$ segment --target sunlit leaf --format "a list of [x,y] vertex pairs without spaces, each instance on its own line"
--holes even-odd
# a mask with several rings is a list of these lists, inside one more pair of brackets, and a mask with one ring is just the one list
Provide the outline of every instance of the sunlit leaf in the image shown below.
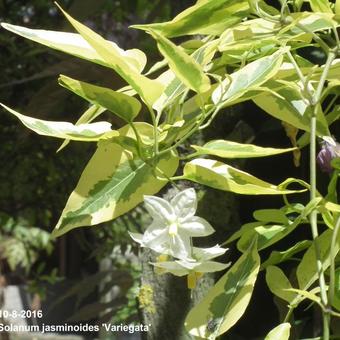
[[185,164],[184,171],[184,178],[189,180],[215,188],[221,190],[230,191],[241,194],[254,195],[269,194],[267,195],[284,194],[290,194],[298,191],[282,189],[278,186],[269,183],[261,180],[245,172],[220,162],[209,159],[196,159]]
[[74,124],[67,122],[53,121],[49,121],[38,119],[23,115],[10,108],[5,105],[0,103],[0,105],[19,119],[26,127],[40,135],[48,136],[65,139],[80,141],[97,141],[109,135],[111,137],[120,135],[117,131],[111,130],[111,124],[107,122],[99,122],[87,124],[74,125]]
[[224,105],[230,104],[237,99],[243,96],[247,92],[260,86],[274,76],[279,69],[283,59],[283,55],[286,50],[287,49],[283,48],[269,56],[261,58],[248,64],[244,67],[225,78],[220,86],[217,87],[212,96],[214,104],[221,103]]
[[[317,242],[320,254],[320,260],[325,271],[330,265],[330,258],[329,249],[331,242],[333,234],[333,230],[328,229],[321,234],[313,243],[308,249],[305,253],[302,259],[297,268],[297,278],[300,289],[305,290],[307,289],[317,280],[318,276],[317,264],[315,247],[315,243]],[[335,256],[339,252],[340,246],[340,235],[338,235],[335,245],[334,252]]]
[[[284,87],[276,91],[277,95],[272,94],[274,93],[265,92],[261,95],[254,97],[253,101],[263,110],[274,117],[290,124],[293,126],[306,131],[310,131],[310,123],[311,109],[309,105],[304,101],[296,87],[292,86],[288,87],[286,84]],[[327,123],[320,108],[318,111],[317,122],[317,132],[318,136],[330,135]],[[272,82],[273,86],[276,87],[275,82]]]
[[264,340],[288,340],[290,335],[290,330],[291,326],[290,324],[286,322],[287,323],[283,323],[277,326],[268,333]]
[[203,146],[198,146],[194,145],[190,146],[195,149],[199,155],[207,154],[225,158],[243,158],[262,157],[274,155],[292,151],[295,149],[293,148],[282,149],[278,148],[261,147],[254,145],[250,144],[238,143],[230,141],[224,140],[214,140],[207,143]]
[[157,44],[160,51],[165,58],[168,62],[169,66],[179,79],[186,85],[191,89],[199,93],[207,92],[210,88],[210,81],[207,75],[205,75],[201,66],[197,63],[193,57],[187,54],[182,48],[177,46],[169,40],[158,33],[154,31],[150,31],[151,35],[157,40]]
[[275,266],[269,266],[266,270],[266,281],[269,288],[271,292],[275,295],[288,302],[289,304],[296,296],[296,294],[287,291],[287,289],[292,288],[291,284],[288,279],[284,273],[279,267]]
[[132,27],[146,30],[151,29],[169,37],[181,36],[191,34],[217,35],[223,32],[227,28],[236,23],[240,22],[248,12],[249,8],[248,1],[242,0],[203,0],[196,3],[179,14],[173,19],[167,22],[142,25],[133,25]]
[[[75,124],[77,126],[82,124],[86,124],[91,122],[100,115],[104,112],[106,111],[106,109],[95,105],[91,105],[81,116],[77,121]],[[57,152],[58,152],[65,148],[70,142],[69,138],[68,140],[67,138],[61,145],[58,149]]]
[[312,242],[308,240],[304,240],[298,242],[293,246],[286,250],[282,251],[272,251],[268,258],[265,262],[264,261],[260,267],[264,269],[270,265],[275,265],[286,261],[290,259],[296,254],[304,250],[310,246]]
[[70,23],[103,59],[112,68],[124,79],[125,79],[147,104],[151,106],[164,90],[162,84],[154,80],[152,80],[142,75],[134,68],[126,62],[124,57],[118,52],[114,46],[99,35],[84,25],[74,19],[68,14],[60,8],[63,13]]
[[[24,27],[1,22],[1,26],[7,30],[26,38],[46,46],[72,55],[104,66],[111,67],[109,62],[98,53],[81,35],[73,33],[54,31],[35,29],[31,29]],[[105,41],[111,45],[114,50],[133,68],[138,72],[142,71],[146,63],[146,57],[144,53],[138,49],[126,50],[126,51],[118,47],[118,45],[111,41]]]
[[332,8],[331,10],[330,4],[328,0],[309,0],[309,2],[314,13],[315,12],[319,12],[332,13],[333,15]]
[[[170,153],[164,155],[153,167],[151,162],[146,162],[116,143],[112,140],[99,143],[97,150],[85,168],[75,189],[69,198],[65,208],[55,229],[52,235],[59,236],[76,227],[95,225],[115,218],[130,210],[143,200],[143,195],[152,195],[156,193],[168,182],[168,178],[172,176],[176,170],[178,165],[178,158]],[[134,133],[129,129],[123,128],[119,130],[121,134],[132,138]]]
[[260,266],[260,259],[256,248],[256,239],[247,252],[242,255],[238,260],[218,282],[210,289],[205,297],[189,313],[185,322],[185,326],[191,335],[207,339],[213,339],[229,330],[240,318],[245,311],[249,303]]
[[112,112],[125,121],[130,122],[137,116],[142,107],[140,102],[135,98],[119,92],[106,88],[90,84],[85,82],[79,81],[63,75],[59,76],[59,84],[66,88],[95,105],[103,107]]

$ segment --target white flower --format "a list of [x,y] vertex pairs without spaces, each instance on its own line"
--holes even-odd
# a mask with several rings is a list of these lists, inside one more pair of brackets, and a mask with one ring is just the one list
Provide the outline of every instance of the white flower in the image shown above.
[[158,270],[159,273],[170,273],[177,276],[181,276],[188,275],[188,288],[192,289],[195,288],[197,279],[199,279],[204,273],[220,271],[226,269],[231,263],[225,264],[210,260],[221,255],[225,253],[227,249],[221,248],[217,246],[209,248],[193,248],[193,256],[196,261],[175,260],[177,261],[159,261],[155,263],[152,263]]
[[179,193],[169,202],[161,198],[154,196],[144,196],[145,207],[153,219],[152,224],[148,227],[144,234],[130,233],[130,236],[144,247],[147,247],[159,253],[172,255],[174,257],[184,260],[193,260],[191,252],[191,237],[206,236],[212,234],[214,230],[210,224],[202,218],[194,216],[197,208],[197,197],[194,189],[190,188]]

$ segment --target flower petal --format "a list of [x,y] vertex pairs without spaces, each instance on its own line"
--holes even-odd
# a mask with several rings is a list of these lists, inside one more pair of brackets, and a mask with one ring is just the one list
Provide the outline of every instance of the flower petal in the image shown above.
[[190,237],[184,233],[183,233],[172,236],[171,239],[170,243],[171,255],[174,257],[182,260],[193,261],[191,254],[191,246]]
[[138,243],[142,246],[144,246],[143,239],[143,234],[137,233],[128,232],[130,236],[134,241]]
[[226,248],[222,248],[218,245],[216,245],[216,246],[208,248],[200,248],[194,247],[193,250],[194,258],[198,261],[203,262],[214,258],[220,256],[225,253],[228,249]]
[[187,261],[183,260],[179,260],[175,262],[179,263],[178,264],[187,269],[191,271],[195,269],[195,268],[201,264],[200,262]]
[[155,251],[156,252],[163,254],[170,254],[169,238],[168,234],[166,230],[165,230],[157,235],[156,234],[153,238],[149,238],[149,239],[145,241],[143,239],[144,246],[149,248]]
[[195,214],[197,207],[197,199],[195,190],[193,188],[189,188],[178,193],[170,202],[176,214],[179,218],[184,220],[191,217]]
[[154,218],[152,219],[163,221],[166,225],[169,221],[173,221],[177,218],[176,217],[175,213],[169,202],[161,198],[156,196],[152,196],[144,195],[144,200],[145,206],[150,215]]
[[188,219],[180,224],[180,228],[186,231],[189,235],[194,237],[197,236],[206,236],[211,234],[215,232],[215,231],[208,221],[202,218],[197,216],[194,216],[189,219]]
[[153,265],[158,268],[161,268],[165,270],[165,271],[177,276],[183,276],[188,274],[189,272],[189,270],[185,268],[176,262],[174,261],[165,261],[167,262],[162,262],[150,263]]
[[164,223],[164,222],[158,220],[154,220],[144,233],[143,240],[144,243],[148,242],[158,236],[163,233],[167,233],[167,227]]
[[200,272],[203,273],[220,271],[225,269],[230,266],[230,263],[225,264],[213,261],[206,261],[197,266],[195,269],[196,272]]

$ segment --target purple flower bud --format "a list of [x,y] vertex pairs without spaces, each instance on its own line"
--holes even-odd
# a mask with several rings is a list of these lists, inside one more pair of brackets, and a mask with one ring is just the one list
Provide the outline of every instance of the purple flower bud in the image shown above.
[[333,170],[331,163],[332,159],[337,158],[335,157],[340,157],[340,144],[336,142],[335,145],[330,144],[332,143],[324,142],[322,146],[320,151],[317,156],[317,162],[321,170],[321,171],[326,172],[330,174]]

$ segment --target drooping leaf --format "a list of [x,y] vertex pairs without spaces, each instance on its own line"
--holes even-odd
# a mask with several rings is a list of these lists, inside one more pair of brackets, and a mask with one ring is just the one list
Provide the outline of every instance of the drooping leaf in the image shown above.
[[261,147],[254,145],[250,144],[238,143],[230,141],[224,140],[214,140],[207,143],[203,146],[198,146],[194,145],[190,146],[195,149],[199,155],[207,154],[225,158],[243,158],[264,157],[283,153],[293,151],[294,148],[281,149],[277,148]]
[[[272,94],[274,93],[265,92],[261,95],[252,98],[256,105],[266,112],[274,117],[290,124],[293,126],[308,132],[310,129],[309,125],[311,113],[311,108],[302,98],[297,88],[292,86],[286,86],[276,91],[277,95]],[[317,132],[318,136],[330,135],[328,128],[328,125],[323,116],[321,109],[318,110],[317,125]],[[275,82],[271,82],[274,88],[276,86]]]
[[103,107],[112,112],[125,121],[130,122],[137,116],[142,107],[140,102],[135,98],[119,92],[106,88],[98,86],[93,85],[85,82],[79,81],[63,75],[59,76],[59,84],[64,87],[90,102],[91,104]]
[[[317,242],[320,253],[320,261],[322,262],[323,270],[326,270],[330,265],[331,258],[330,257],[329,250],[333,234],[333,230],[328,229],[321,234],[313,243],[308,249],[305,253],[302,259],[297,268],[297,272],[296,273],[299,286],[301,290],[306,290],[317,280],[318,276],[317,264],[315,246],[315,242]],[[340,246],[340,235],[338,235],[335,245],[334,253],[335,255],[339,252]]]
[[144,102],[151,106],[161,94],[163,90],[163,85],[155,80],[152,80],[142,75],[134,68],[126,62],[124,57],[118,52],[114,46],[99,35],[73,18],[60,8],[63,13],[70,23],[103,59],[113,69],[124,79],[129,83],[134,90],[140,95]]
[[[35,29],[31,29],[24,27],[1,22],[1,26],[7,30],[26,38],[46,46],[74,56],[105,66],[111,67],[110,63],[97,52],[81,35],[73,33],[54,31]],[[125,51],[117,46],[113,41],[106,41],[116,52],[118,54],[137,72],[141,72],[146,64],[146,57],[144,53],[137,49],[127,50]]]
[[275,266],[269,266],[266,270],[266,281],[269,288],[271,292],[275,295],[288,302],[289,303],[295,299],[296,295],[296,294],[287,291],[287,289],[292,288],[291,284],[289,280],[284,273],[279,267]]
[[147,30],[151,29],[158,32],[167,37],[172,37],[195,34],[212,35],[218,35],[224,31],[228,27],[242,20],[247,13],[249,9],[248,1],[242,0],[203,0],[196,3],[179,14],[173,19],[167,22],[142,25],[134,25],[131,27]]
[[183,178],[189,180],[221,190],[229,191],[241,194],[254,195],[269,194],[267,195],[284,194],[290,194],[298,191],[282,189],[278,186],[269,183],[261,180],[245,172],[215,160],[207,159],[195,159],[185,164]]
[[[106,109],[95,105],[91,105],[80,117],[75,124],[77,126],[83,124],[91,123],[92,121],[104,112],[106,111]],[[65,148],[70,142],[69,138],[68,140],[67,138],[61,145],[58,149],[57,152],[58,152]]]
[[272,251],[267,260],[261,264],[261,269],[264,269],[270,265],[275,265],[281,263],[290,259],[291,258],[296,254],[306,249],[307,248],[311,245],[311,241],[307,240],[303,240],[298,242],[293,246],[283,251]]
[[290,330],[291,326],[290,323],[286,323],[283,323],[277,326],[269,332],[265,338],[265,340],[288,340],[290,335]]
[[[152,166],[152,162],[146,162],[141,159],[118,144],[114,140],[99,143],[97,150],[85,168],[75,189],[70,196],[61,216],[53,233],[54,236],[59,236],[76,227],[95,225],[115,218],[130,210],[143,200],[143,195],[152,195],[158,192],[167,182],[169,177],[173,175],[177,168],[178,164],[178,157],[170,153],[166,154],[157,161],[155,167]],[[125,127],[119,130],[121,134],[131,138],[135,138],[130,129]]]
[[97,141],[101,139],[109,136],[111,137],[120,135],[117,131],[111,130],[111,124],[107,122],[99,122],[87,124],[74,125],[74,124],[67,122],[49,121],[38,119],[23,115],[10,108],[5,105],[0,103],[0,105],[15,116],[28,128],[36,133],[41,135],[59,138],[80,141]]
[[274,76],[281,66],[284,54],[286,50],[285,48],[281,48],[281,49],[269,56],[264,57],[250,63],[239,70],[233,73],[224,80],[221,85],[216,88],[212,95],[212,99],[215,104],[219,103],[223,103],[223,105],[230,105],[232,102],[241,97],[247,92],[257,88]]
[[150,31],[152,36],[156,39],[159,50],[168,62],[169,66],[179,79],[186,85],[191,89],[198,93],[202,93],[208,91],[210,88],[210,82],[209,78],[203,71],[202,67],[197,63],[193,57],[187,54],[182,48],[177,46],[169,40],[160,34],[155,31]]
[[190,311],[185,322],[185,326],[191,335],[207,339],[213,339],[229,330],[240,318],[245,311],[250,300],[259,269],[260,263],[260,258],[257,252],[255,240],[249,250],[241,256],[238,260],[228,271],[209,291],[202,301]]

